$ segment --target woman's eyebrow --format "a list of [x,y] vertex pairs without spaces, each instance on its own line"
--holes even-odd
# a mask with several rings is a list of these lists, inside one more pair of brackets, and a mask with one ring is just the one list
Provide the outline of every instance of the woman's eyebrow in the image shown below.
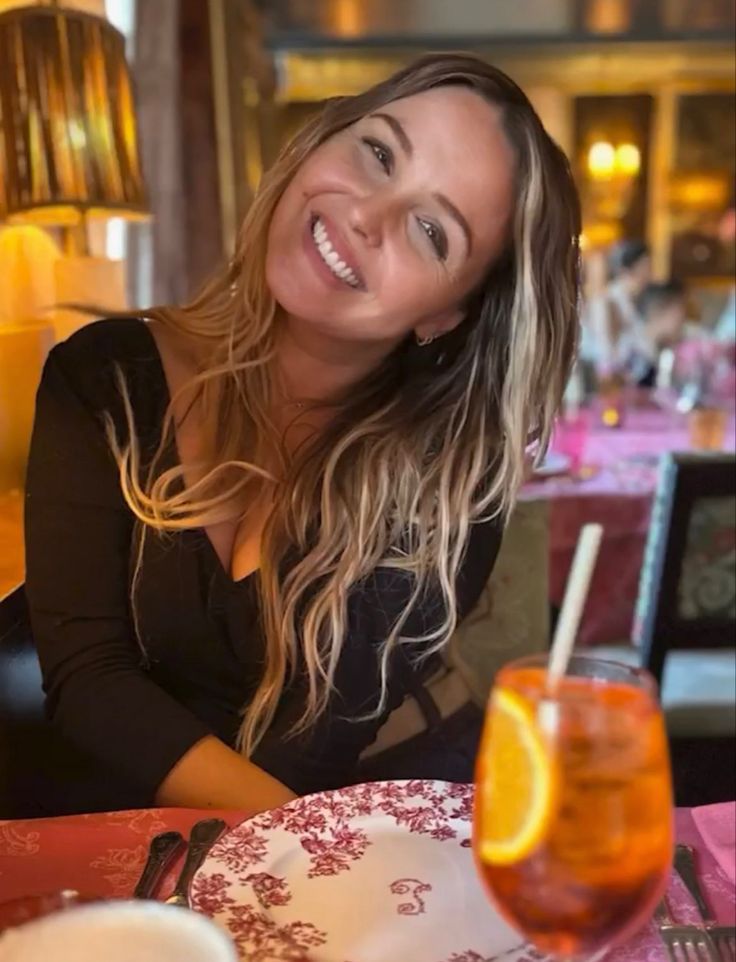
[[[380,111],[372,113],[369,117],[383,120],[391,129],[402,150],[407,158],[411,158],[414,151],[413,144],[404,127],[396,117],[389,113]],[[472,249],[472,232],[466,219],[455,205],[443,194],[434,193],[434,198],[458,224],[463,233],[469,255]]]

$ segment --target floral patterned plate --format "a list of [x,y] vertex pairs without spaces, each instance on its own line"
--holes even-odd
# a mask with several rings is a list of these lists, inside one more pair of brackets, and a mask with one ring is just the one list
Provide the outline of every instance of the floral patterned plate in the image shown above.
[[192,883],[192,907],[211,916],[233,936],[243,959],[249,962],[492,962],[520,962],[540,957],[520,945],[520,937],[502,921],[486,898],[474,867],[470,842],[472,786],[433,781],[367,783],[303,798],[243,822],[216,843]]

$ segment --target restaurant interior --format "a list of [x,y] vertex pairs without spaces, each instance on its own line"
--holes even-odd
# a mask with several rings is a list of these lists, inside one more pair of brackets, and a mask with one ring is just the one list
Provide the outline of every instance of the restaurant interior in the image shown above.
[[[0,962],[48,959],[62,929],[19,937],[44,922],[67,917],[69,959],[351,962],[476,962],[600,958],[595,952],[612,945],[611,962],[736,962],[736,309],[736,6],[727,0],[0,0]],[[578,349],[545,451],[531,448],[493,571],[441,652],[443,705],[422,702],[435,680],[407,693],[361,756],[363,777],[332,794],[298,790],[284,808],[193,801],[159,793],[146,804],[123,790],[96,791],[107,776],[80,756],[63,718],[92,731],[101,698],[118,705],[104,671],[119,656],[108,650],[83,677],[98,694],[76,710],[57,711],[59,676],[85,668],[72,643],[56,659],[35,634],[41,624],[68,640],[74,625],[38,588],[42,577],[55,577],[57,526],[33,520],[42,496],[44,512],[77,512],[83,493],[47,491],[38,475],[62,458],[67,438],[60,414],[41,431],[41,384],[60,345],[73,344],[101,318],[145,316],[150,306],[196,303],[214,273],[225,270],[235,297],[241,225],[291,139],[329,103],[359,95],[429,52],[472,54],[514,78],[568,162],[580,200]],[[579,870],[601,898],[581,922],[555,921],[544,885],[564,889],[560,864],[515,871],[520,862],[483,836],[491,831],[489,770],[513,796],[521,784],[494,767],[493,735],[520,718],[511,663],[528,655],[551,667],[566,635],[576,649],[567,674],[587,678],[584,658],[609,663],[608,686],[656,692],[632,739],[644,753],[662,722],[665,742],[627,787],[611,761],[608,793],[592,780],[570,824],[585,837],[593,805],[599,822],[598,874],[584,875],[588,841],[579,843]],[[462,705],[489,719],[469,777],[434,775],[432,767],[370,767],[398,742],[460,713]],[[656,827],[639,834],[626,820],[661,799],[657,770],[664,757],[672,796],[652,825],[670,825],[666,873],[602,928],[615,877],[626,899],[633,862],[653,858]],[[108,617],[85,544],[98,515],[89,511],[59,583],[90,600],[82,638],[91,660]],[[145,927],[129,900],[154,886],[194,912],[189,935],[159,923],[160,955],[144,955]],[[610,727],[624,744],[638,703],[621,701]],[[543,764],[517,731],[510,769],[527,750],[536,779]],[[164,758],[172,737],[151,730],[151,753]],[[616,832],[628,846],[626,857],[609,853]],[[75,487],[85,461],[67,468],[66,483]],[[109,727],[110,741],[127,738],[123,722]],[[452,858],[433,849],[463,838]],[[666,888],[666,916],[649,921]],[[136,534],[125,548],[131,559],[144,545]],[[96,955],[91,931],[107,932]],[[159,541],[180,536],[173,520]],[[134,593],[138,567],[125,574]],[[199,929],[201,915],[219,923]]]

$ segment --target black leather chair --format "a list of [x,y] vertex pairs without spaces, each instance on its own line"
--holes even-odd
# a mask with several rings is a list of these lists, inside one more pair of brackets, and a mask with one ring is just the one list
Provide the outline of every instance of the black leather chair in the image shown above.
[[24,588],[20,586],[0,600],[0,818],[27,818],[67,814],[75,812],[131,808],[141,804],[141,800],[117,782],[112,772],[106,770],[70,745],[46,718],[40,666],[32,637]]
[[35,799],[39,799],[45,794],[39,779],[39,754],[48,744],[48,739],[54,737],[44,717],[44,700],[39,663],[32,641],[24,592],[21,585],[0,601],[0,817],[13,818],[44,814],[41,809],[35,810]]

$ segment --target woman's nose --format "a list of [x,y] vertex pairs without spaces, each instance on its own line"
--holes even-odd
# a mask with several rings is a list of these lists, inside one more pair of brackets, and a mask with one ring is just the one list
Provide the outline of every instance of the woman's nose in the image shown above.
[[395,203],[387,193],[381,191],[377,191],[356,200],[351,208],[349,216],[349,225],[351,230],[360,237],[367,246],[374,247],[380,247],[394,215]]

